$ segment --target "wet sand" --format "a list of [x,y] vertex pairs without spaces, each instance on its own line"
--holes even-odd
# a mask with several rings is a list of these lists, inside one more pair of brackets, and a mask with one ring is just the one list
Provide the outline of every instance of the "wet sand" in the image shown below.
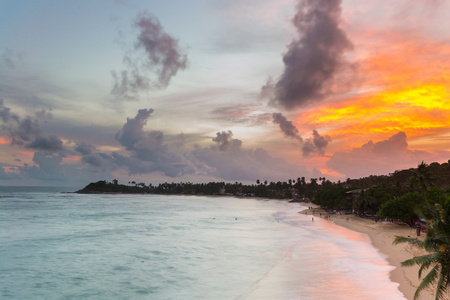
[[[408,244],[392,245],[396,236],[412,237],[416,237],[416,230],[406,225],[402,225],[389,222],[377,222],[352,215],[342,215],[332,214],[328,215],[325,211],[310,203],[305,204],[313,209],[306,209],[303,213],[315,216],[325,218],[329,216],[330,220],[339,226],[368,235],[372,243],[381,253],[385,255],[388,262],[396,268],[389,274],[392,281],[399,283],[399,290],[404,294],[407,299],[413,300],[415,292],[421,281],[418,277],[419,266],[402,267],[401,262],[416,256],[426,254],[423,250]],[[434,299],[434,288],[430,288],[421,292],[418,299],[423,300]],[[426,234],[422,233],[419,239],[423,240]]]

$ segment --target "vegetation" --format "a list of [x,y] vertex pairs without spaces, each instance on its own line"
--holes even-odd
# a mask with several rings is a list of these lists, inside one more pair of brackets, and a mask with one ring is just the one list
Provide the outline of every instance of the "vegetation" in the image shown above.
[[400,197],[390,200],[386,202],[382,205],[378,214],[379,217],[386,217],[397,220],[401,220],[412,227],[419,218],[419,217],[416,211],[423,203],[424,201],[423,197],[419,194],[410,192]]
[[427,250],[428,254],[410,259],[401,263],[404,266],[420,265],[419,277],[422,277],[423,272],[429,270],[427,275],[423,277],[423,279],[416,291],[414,299],[417,299],[421,291],[432,284],[436,283],[435,299],[444,299],[446,291],[450,285],[450,197],[440,197],[437,203],[433,202],[429,202],[421,208],[420,212],[421,216],[431,221],[431,223],[424,241],[411,238],[397,237],[394,243],[409,243]]
[[397,171],[389,175],[371,176],[358,179],[348,179],[344,182],[331,182],[324,177],[312,178],[307,182],[304,176],[282,182],[269,182],[258,179],[255,184],[245,185],[239,182],[231,183],[222,182],[194,183],[189,182],[169,183],[165,182],[155,185],[132,181],[127,185],[100,181],[90,184],[78,192],[83,193],[139,193],[162,194],[207,195],[227,195],[252,196],[282,199],[309,200],[318,205],[334,210],[352,211],[363,216],[374,216],[378,213],[378,217],[395,219],[405,222],[416,217],[414,207],[420,204],[426,197],[438,197],[434,194],[450,191],[450,159],[449,162],[441,164],[435,163],[428,165],[423,162],[416,168]]

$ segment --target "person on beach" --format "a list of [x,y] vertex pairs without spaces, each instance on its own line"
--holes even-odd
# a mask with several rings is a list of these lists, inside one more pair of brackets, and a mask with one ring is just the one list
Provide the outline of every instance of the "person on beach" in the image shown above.
[[421,228],[421,224],[418,220],[416,223],[416,232],[418,238],[420,235]]

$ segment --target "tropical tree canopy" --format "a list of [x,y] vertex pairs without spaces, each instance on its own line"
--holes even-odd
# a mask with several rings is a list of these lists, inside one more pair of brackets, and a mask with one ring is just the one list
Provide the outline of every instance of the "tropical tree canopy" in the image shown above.
[[416,220],[420,219],[418,215],[415,210],[422,205],[424,201],[423,196],[416,193],[409,193],[402,196],[388,201],[381,206],[378,216],[383,218],[385,217],[390,218],[404,222],[412,226]]

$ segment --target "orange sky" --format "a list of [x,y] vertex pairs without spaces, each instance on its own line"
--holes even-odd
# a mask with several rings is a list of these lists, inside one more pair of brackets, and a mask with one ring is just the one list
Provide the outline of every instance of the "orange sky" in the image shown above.
[[401,131],[406,132],[409,141],[417,148],[424,149],[445,146],[446,140],[441,138],[449,136],[450,111],[450,46],[446,44],[430,41],[424,39],[404,37],[401,33],[390,33],[381,45],[367,57],[360,61],[359,72],[363,79],[361,85],[356,87],[353,94],[338,100],[299,114],[296,119],[296,125],[300,128],[305,125],[313,124],[318,128],[327,128],[322,132],[333,136],[335,140],[345,139],[347,147],[351,148],[361,145],[361,141],[386,139],[394,133]]

